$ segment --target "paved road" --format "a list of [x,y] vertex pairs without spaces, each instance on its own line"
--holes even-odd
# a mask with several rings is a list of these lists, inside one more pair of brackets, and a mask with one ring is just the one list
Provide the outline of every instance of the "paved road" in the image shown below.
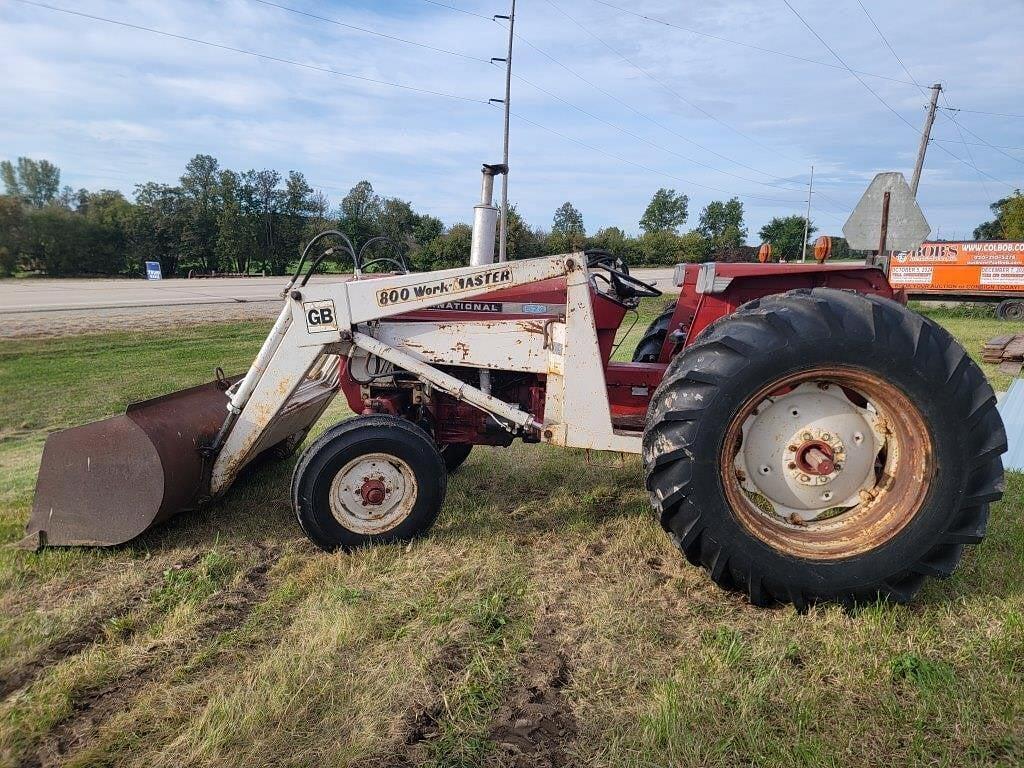
[[[140,280],[116,279],[28,279],[0,281],[0,338],[64,335],[92,331],[125,329],[142,330],[184,323],[255,319],[274,316],[278,310],[281,291],[287,279],[279,277],[245,278]],[[673,291],[671,268],[657,269],[636,269],[633,273],[642,280],[653,282],[663,291]],[[342,281],[346,276],[327,275],[316,278],[321,282]]]

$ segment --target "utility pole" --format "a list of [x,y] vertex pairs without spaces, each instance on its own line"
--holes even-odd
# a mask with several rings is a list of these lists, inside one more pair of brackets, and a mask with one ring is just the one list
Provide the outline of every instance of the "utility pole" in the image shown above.
[[507,19],[509,26],[507,56],[505,60],[506,66],[506,75],[504,101],[503,163],[505,170],[502,176],[502,189],[499,237],[499,262],[507,261],[508,181],[509,148],[510,104],[512,64],[516,0],[511,0],[511,8],[508,16],[498,15],[494,19]]
[[942,83],[935,83],[931,88],[931,97],[928,112],[922,134],[917,158],[910,186],[913,194],[916,199],[926,153],[930,139],[930,135],[935,117],[939,95],[942,90]]
[[809,188],[808,192],[807,211],[805,219],[805,223],[801,261],[805,263],[806,259],[807,241],[809,233],[809,220],[811,209],[811,201],[813,189],[813,181],[814,167],[812,164],[810,172]]

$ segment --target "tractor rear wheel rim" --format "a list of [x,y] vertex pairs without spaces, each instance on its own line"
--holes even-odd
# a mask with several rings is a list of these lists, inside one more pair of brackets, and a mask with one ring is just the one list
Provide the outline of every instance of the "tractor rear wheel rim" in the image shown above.
[[386,453],[369,453],[351,460],[338,471],[331,482],[329,497],[331,513],[337,522],[346,528],[357,533],[368,535],[385,533],[400,524],[411,513],[417,497],[418,488],[415,476],[410,466],[402,459]]
[[917,514],[928,495],[934,471],[934,455],[931,437],[921,412],[902,391],[875,373],[853,368],[831,367],[811,369],[775,380],[747,399],[727,427],[720,458],[721,480],[732,513],[748,532],[780,552],[805,559],[834,560],[854,556],[881,546],[897,535]]

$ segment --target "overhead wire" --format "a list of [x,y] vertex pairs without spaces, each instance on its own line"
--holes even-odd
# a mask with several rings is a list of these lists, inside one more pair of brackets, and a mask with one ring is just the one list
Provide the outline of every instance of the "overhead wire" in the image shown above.
[[491,64],[488,60],[476,56],[399,37],[316,14],[268,0],[249,0],[251,2],[281,10],[331,24],[337,26],[357,31],[388,40],[418,47],[435,52],[465,59],[480,63]]
[[[714,166],[653,142],[631,131],[585,109],[520,75],[513,73],[514,78],[581,113],[622,133],[662,151],[676,156],[688,162],[753,183],[783,189],[791,189],[776,183],[765,182],[718,169]],[[426,48],[432,51],[463,58],[488,65],[494,65],[491,61],[459,52],[420,43],[351,24],[268,0],[250,0],[253,2],[320,21],[398,42]],[[462,10],[452,6],[440,4],[444,7],[456,10]],[[789,202],[784,199],[779,202]]]
[[[767,198],[758,195],[740,194],[684,178],[663,170],[656,169],[602,149],[555,129],[540,123],[512,110],[511,115],[521,121],[598,154],[608,157],[621,163],[695,187],[741,199],[766,200],[772,202],[781,202],[776,198]],[[787,203],[804,202],[800,200],[786,200]]]
[[[889,111],[918,135],[922,132],[892,106],[855,71],[847,63],[835,50],[793,6],[788,0],[781,0],[804,26],[830,53],[848,72],[854,76],[863,87]],[[935,146],[942,151],[970,168],[970,163],[942,145]],[[973,166],[978,172],[1000,183],[1012,188],[1012,185],[987,173]]]
[[[512,74],[516,79],[581,113],[620,132],[657,149],[713,171],[757,184],[782,189],[792,189],[779,183],[765,182],[726,171],[658,144],[589,111],[518,74]],[[256,3],[324,22],[394,41],[425,48],[435,52],[456,56],[492,66],[493,62],[456,51],[420,43],[327,17],[305,11],[269,0],[250,0]],[[453,10],[463,11],[463,9],[429,0],[433,4]],[[793,202],[778,197],[777,202]],[[771,199],[762,195],[761,199]],[[526,43],[535,48],[531,43]]]
[[[487,101],[470,97],[356,75],[325,67],[307,64],[277,56],[209,41],[138,24],[59,7],[30,0],[15,0],[25,5],[105,23],[230,52],[334,75],[427,94],[487,105]],[[596,152],[628,164],[702,188],[721,193],[733,195],[729,191],[692,181],[667,172],[651,168],[592,146],[517,114],[517,118]],[[744,193],[736,196],[747,199],[762,199],[774,202],[793,202],[788,200]]]
[[486,104],[486,100],[421,87],[364,76],[259,52],[227,45],[124,21],[78,11],[29,0],[14,0],[21,4],[83,18],[192,43],[248,56],[363,82],[472,103]]
[[[659,18],[655,17],[603,0],[593,0],[593,2],[645,20],[692,34],[725,43],[806,63],[822,66],[833,69],[844,69],[839,65],[757,45],[740,40],[730,38],[687,27]],[[862,75],[908,85],[913,85],[913,83],[897,78],[872,72],[858,71]]]
[[591,37],[643,75],[657,84],[667,92],[680,101],[711,120],[733,132],[750,142],[773,154],[781,156],[779,151],[766,145],[727,122],[721,119],[706,109],[683,95],[648,70],[642,67],[568,13],[552,0],[545,0],[545,2]]
[[[801,182],[780,180],[777,174],[762,170],[719,152],[680,133],[664,123],[638,109],[628,102],[600,86],[517,32],[514,38],[587,85],[642,119],[687,143],[724,161],[775,180],[767,182],[732,172],[664,147],[610,122],[578,106],[517,74],[512,74],[515,78],[576,110],[656,148],[717,173],[764,186],[791,191],[797,191],[805,186]],[[423,0],[429,4],[481,18],[489,22],[494,19],[455,6],[433,0]],[[838,201],[822,192],[815,193],[839,208],[849,208],[847,204]]]

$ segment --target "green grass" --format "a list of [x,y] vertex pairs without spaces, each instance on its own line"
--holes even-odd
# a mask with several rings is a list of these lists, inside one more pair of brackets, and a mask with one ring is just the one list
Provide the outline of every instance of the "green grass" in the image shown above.
[[[852,614],[824,605],[801,616],[790,608],[759,610],[713,586],[703,572],[686,564],[650,514],[637,459],[517,444],[509,449],[477,449],[450,482],[446,505],[431,535],[407,547],[391,546],[327,555],[310,546],[294,521],[288,499],[290,460],[248,474],[218,503],[113,549],[54,549],[35,554],[0,546],[0,683],[15,682],[0,706],[0,764],[277,766],[282,765],[504,765],[512,758],[494,739],[494,723],[545,691],[544,662],[558,649],[569,670],[557,691],[546,694],[573,724],[560,746],[568,763],[583,766],[717,766],[1020,765],[1024,755],[1024,476],[1010,474],[1005,499],[993,507],[987,540],[970,551],[951,580],[930,583],[912,606],[872,605]],[[189,327],[163,333],[98,335],[47,341],[6,342],[0,354],[0,541],[8,545],[21,538],[45,432],[119,412],[128,402],[208,380],[217,364],[230,373],[244,369],[262,341],[265,323]],[[951,310],[926,310],[978,355],[982,341],[1007,329],[1004,323]],[[648,301],[616,357],[625,359],[663,302]],[[320,427],[347,415],[341,403],[332,406]],[[1000,389],[1009,382],[985,368]]]

